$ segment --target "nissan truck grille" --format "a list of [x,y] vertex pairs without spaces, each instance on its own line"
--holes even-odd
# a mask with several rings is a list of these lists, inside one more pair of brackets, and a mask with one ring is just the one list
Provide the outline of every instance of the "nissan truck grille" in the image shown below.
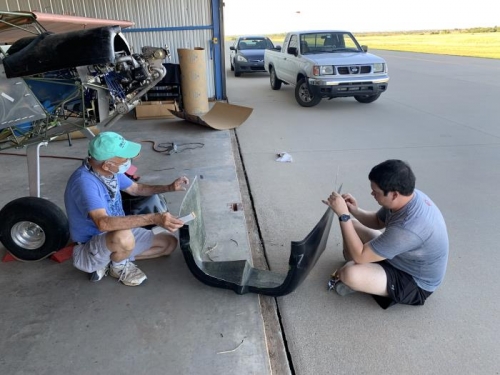
[[371,72],[371,67],[370,65],[366,66],[354,65],[351,65],[347,66],[337,66],[337,71],[339,75],[343,75],[362,74],[366,74]]

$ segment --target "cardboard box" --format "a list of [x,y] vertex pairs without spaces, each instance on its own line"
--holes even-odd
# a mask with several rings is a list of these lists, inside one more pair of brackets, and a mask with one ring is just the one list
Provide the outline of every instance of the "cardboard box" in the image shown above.
[[136,119],[170,119],[177,118],[168,110],[178,110],[175,101],[171,100],[167,100],[165,101],[145,101],[141,103],[135,107],[135,113]]

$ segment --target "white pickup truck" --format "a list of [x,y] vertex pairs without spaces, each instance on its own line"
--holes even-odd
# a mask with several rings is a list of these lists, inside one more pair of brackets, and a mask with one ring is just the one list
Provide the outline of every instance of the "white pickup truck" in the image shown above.
[[378,99],[382,92],[386,91],[389,79],[387,65],[383,59],[367,52],[367,46],[361,46],[349,31],[313,31],[291,32],[287,34],[282,47],[265,51],[264,60],[265,68],[270,74],[270,82],[272,90],[280,90],[282,83],[295,85],[295,98],[299,105],[306,107],[316,106],[322,98],[353,97],[360,103],[371,103]]

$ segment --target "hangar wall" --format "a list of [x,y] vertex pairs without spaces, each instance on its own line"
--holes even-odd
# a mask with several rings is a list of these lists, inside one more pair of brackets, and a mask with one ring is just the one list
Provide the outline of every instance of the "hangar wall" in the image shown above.
[[[166,62],[178,63],[177,48],[186,48],[203,47],[206,52],[207,68],[207,86],[209,98],[223,99],[225,95],[221,93],[221,88],[223,65],[221,54],[213,42],[214,30],[222,20],[213,20],[212,11],[212,3],[218,5],[220,1],[208,0],[52,0],[48,2],[44,0],[0,0],[0,10],[15,11],[39,11],[39,12],[131,21],[135,23],[133,27],[123,30],[127,39],[135,52],[139,52],[143,45],[163,47],[167,45],[171,52],[171,60]],[[219,37],[219,42],[223,42],[223,37]]]

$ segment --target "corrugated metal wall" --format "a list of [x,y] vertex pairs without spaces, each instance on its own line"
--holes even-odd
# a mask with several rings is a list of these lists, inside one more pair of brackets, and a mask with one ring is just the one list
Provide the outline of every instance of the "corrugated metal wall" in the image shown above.
[[[126,32],[125,35],[135,52],[140,52],[140,48],[147,45],[163,47],[168,44],[172,55],[170,62],[178,63],[177,48],[205,47],[207,60],[208,97],[215,97],[215,82],[212,45],[211,46],[212,32],[208,27],[212,25],[211,6],[211,0],[0,0],[0,10],[21,11],[32,11],[109,19],[128,20],[135,22],[135,26],[130,31],[137,30],[137,32]],[[167,28],[189,28],[198,26],[199,30],[161,30]]]

